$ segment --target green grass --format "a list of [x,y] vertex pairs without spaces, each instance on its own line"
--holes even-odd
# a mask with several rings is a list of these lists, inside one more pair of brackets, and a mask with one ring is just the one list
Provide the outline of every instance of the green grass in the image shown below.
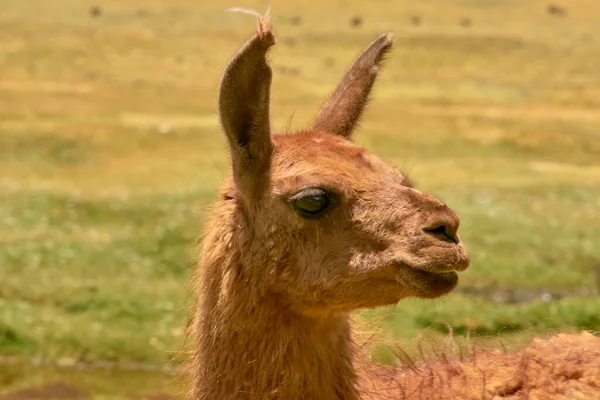
[[[205,4],[190,0],[130,2],[104,1],[100,18],[89,16],[90,2],[65,0],[58,6],[39,0],[4,3],[0,21],[0,283],[0,355],[29,359],[136,362],[165,365],[180,348],[189,300],[185,285],[196,254],[193,245],[228,166],[226,145],[216,119],[216,89],[225,63],[256,26],[251,17],[221,12],[229,6],[265,7],[264,2]],[[410,354],[417,354],[419,337],[441,340],[450,329],[460,342],[466,335],[485,346],[518,345],[534,336],[556,331],[600,330],[600,246],[600,25],[600,8],[588,1],[569,1],[567,17],[549,16],[546,1],[486,1],[358,2],[315,4],[301,1],[273,5],[273,22],[280,41],[272,54],[274,128],[304,128],[359,50],[380,31],[396,32],[396,48],[388,59],[356,141],[408,171],[420,187],[442,198],[461,214],[461,234],[473,258],[456,292],[436,301],[407,299],[395,307],[358,313],[359,323],[382,326],[382,343],[396,342]],[[76,378],[100,398],[120,398],[136,391],[121,382],[152,381],[169,388],[168,379],[123,373]],[[3,366],[0,392],[63,378],[71,373]],[[384,343],[374,349],[377,358],[390,361]],[[93,381],[110,380],[113,389],[99,390]],[[364,17],[360,28],[349,24],[354,14]],[[421,17],[421,25],[410,24],[413,14]],[[471,18],[470,28],[459,25],[462,18]],[[553,295],[550,302],[540,300],[544,293]],[[166,123],[170,133],[160,133]]]

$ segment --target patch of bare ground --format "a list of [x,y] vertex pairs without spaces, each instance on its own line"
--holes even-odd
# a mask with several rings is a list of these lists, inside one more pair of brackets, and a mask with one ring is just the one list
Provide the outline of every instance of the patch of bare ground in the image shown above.
[[[62,382],[57,382],[34,388],[30,388],[17,391],[8,394],[0,398],[0,400],[88,400],[92,398],[89,395],[79,389]],[[159,393],[133,397],[134,399],[141,400],[177,400],[177,398],[166,394]]]
[[0,398],[0,400],[78,400],[86,400],[91,398],[86,394],[78,389],[61,382],[57,382],[35,388],[31,388],[18,391],[11,393]]

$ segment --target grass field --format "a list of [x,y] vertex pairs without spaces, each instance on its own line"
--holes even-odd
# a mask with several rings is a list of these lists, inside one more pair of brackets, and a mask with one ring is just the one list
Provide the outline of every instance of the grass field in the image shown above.
[[[178,393],[171,377],[157,372],[86,372],[30,366],[31,358],[66,365],[103,362],[166,365],[180,348],[189,298],[185,286],[196,253],[193,247],[217,187],[228,168],[226,145],[217,123],[216,94],[221,72],[234,51],[256,28],[251,16],[222,12],[233,5],[266,9],[266,1],[208,2],[186,0],[98,1],[2,0],[0,14],[0,355],[17,363],[0,365],[0,399],[8,392],[55,381],[67,381],[99,399],[131,398],[153,392]],[[272,54],[274,128],[304,128],[358,51],[383,31],[396,33],[396,47],[386,65],[356,141],[408,171],[421,188],[440,197],[461,214],[461,235],[471,251],[472,264],[454,293],[437,301],[405,300],[396,307],[361,313],[357,318],[380,322],[385,336],[411,352],[424,334],[439,339],[449,330],[489,345],[513,345],[552,331],[600,330],[600,3],[592,0],[570,0],[564,14],[547,12],[547,2],[510,0],[328,1],[272,1],[272,21],[279,40]],[[377,349],[379,358],[390,359],[385,349]]]

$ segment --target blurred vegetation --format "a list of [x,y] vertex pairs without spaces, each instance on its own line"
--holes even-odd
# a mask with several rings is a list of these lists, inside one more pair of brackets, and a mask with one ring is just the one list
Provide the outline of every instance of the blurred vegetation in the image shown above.
[[[227,60],[256,27],[252,17],[222,12],[230,6],[248,6],[263,11],[267,2],[201,2],[188,0],[102,1],[61,0],[60,5],[41,0],[3,1],[0,16],[0,280],[0,356],[38,357],[57,362],[140,362],[165,365],[180,348],[189,300],[185,285],[196,254],[193,246],[228,164],[226,147],[216,116],[216,88]],[[382,31],[395,32],[397,46],[387,61],[357,140],[369,149],[408,171],[421,188],[442,198],[462,215],[461,235],[471,250],[472,267],[463,274],[457,292],[437,301],[407,299],[396,307],[362,312],[356,318],[379,323],[385,336],[413,355],[424,332],[439,340],[449,331],[490,346],[519,344],[531,337],[555,331],[598,330],[600,326],[600,79],[600,5],[590,0],[573,0],[553,8],[543,1],[338,1],[314,2],[301,0],[273,3],[272,20],[279,42],[272,54],[274,129],[304,128],[359,50]],[[0,392],[59,378],[56,371],[23,372],[5,365],[0,370]],[[83,379],[76,380],[103,398],[115,398]],[[133,379],[163,383],[160,377],[141,375]],[[389,361],[389,354],[379,348],[374,356]],[[125,378],[114,376],[97,378],[120,382]],[[117,382],[113,394],[125,387]]]

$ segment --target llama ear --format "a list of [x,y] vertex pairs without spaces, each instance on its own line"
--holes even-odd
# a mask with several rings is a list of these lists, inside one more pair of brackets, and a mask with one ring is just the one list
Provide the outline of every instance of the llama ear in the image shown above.
[[221,123],[228,139],[232,159],[234,180],[237,188],[243,197],[253,199],[259,197],[268,185],[268,180],[271,156],[273,149],[270,132],[269,105],[271,79],[272,74],[266,58],[268,49],[275,43],[275,37],[271,31],[267,30],[256,34],[240,49],[227,66],[221,82],[219,97],[219,110]]
[[388,33],[381,36],[373,42],[359,55],[338,86],[321,109],[313,124],[313,129],[326,131],[346,138],[350,138],[368,100],[369,94],[379,71],[381,63],[385,55],[392,47],[392,35]]

